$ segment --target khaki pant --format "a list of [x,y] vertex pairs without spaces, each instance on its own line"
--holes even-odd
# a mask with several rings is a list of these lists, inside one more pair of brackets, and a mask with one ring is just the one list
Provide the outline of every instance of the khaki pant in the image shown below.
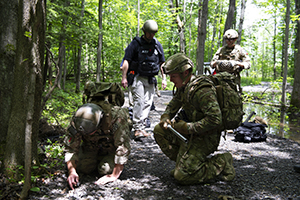
[[148,77],[141,76],[137,75],[136,77],[135,75],[134,81],[131,87],[131,89],[133,100],[133,129],[136,130],[143,130],[145,129],[144,120],[148,117],[153,100],[155,92],[154,88],[154,84],[149,84]]

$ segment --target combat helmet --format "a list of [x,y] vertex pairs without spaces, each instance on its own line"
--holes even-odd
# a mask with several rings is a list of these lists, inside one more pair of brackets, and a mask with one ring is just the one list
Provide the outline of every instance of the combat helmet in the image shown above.
[[177,53],[177,54],[170,56],[165,63],[164,62],[163,69],[165,74],[180,73],[182,73],[187,70],[194,67],[193,63],[185,54],[181,53]]
[[87,104],[82,105],[76,112],[73,117],[74,128],[76,129],[78,133],[85,134],[83,135],[89,134],[95,131],[99,126],[101,120],[103,116],[103,112],[102,108],[95,104],[91,103],[87,103]]
[[153,20],[147,20],[144,24],[142,28],[143,31],[145,32],[154,33],[158,32],[158,27],[157,23]]
[[223,34],[224,39],[234,39],[238,38],[238,32],[232,29],[228,29],[224,34],[224,36]]

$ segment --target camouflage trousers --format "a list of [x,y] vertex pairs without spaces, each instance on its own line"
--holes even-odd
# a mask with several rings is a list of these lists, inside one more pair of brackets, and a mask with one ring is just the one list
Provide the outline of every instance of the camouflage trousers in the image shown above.
[[226,160],[223,154],[218,154],[209,158],[207,157],[217,150],[220,140],[220,133],[208,134],[204,136],[195,136],[189,139],[188,145],[177,138],[173,133],[168,130],[163,129],[157,124],[154,129],[154,136],[156,141],[165,155],[167,156],[172,160],[176,162],[176,166],[174,170],[174,178],[181,184],[187,185],[206,182],[211,179],[215,178],[217,176],[222,172],[226,165]]
[[115,157],[114,153],[105,155],[97,155],[97,152],[85,152],[80,149],[78,162],[77,163],[76,170],[81,173],[88,174],[89,174],[96,171],[97,170],[100,176],[101,175],[111,174],[115,165],[114,161],[114,157]]

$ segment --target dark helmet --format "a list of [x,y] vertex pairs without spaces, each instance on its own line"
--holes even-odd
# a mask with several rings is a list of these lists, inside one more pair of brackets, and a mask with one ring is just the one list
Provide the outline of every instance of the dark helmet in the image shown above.
[[182,73],[188,69],[193,68],[193,63],[185,54],[181,53],[177,53],[177,54],[170,56],[164,64],[163,67],[165,75],[166,74],[178,73]]
[[145,32],[154,33],[158,32],[158,27],[157,23],[153,20],[147,20],[144,24],[142,28],[143,31]]
[[232,29],[228,29],[224,34],[223,37],[226,39],[234,39],[238,38],[238,32]]
[[102,108],[95,104],[91,103],[87,103],[87,104],[82,105],[76,112],[74,115],[73,120],[76,131],[83,134],[87,134],[91,133],[97,129],[103,116],[103,112]]

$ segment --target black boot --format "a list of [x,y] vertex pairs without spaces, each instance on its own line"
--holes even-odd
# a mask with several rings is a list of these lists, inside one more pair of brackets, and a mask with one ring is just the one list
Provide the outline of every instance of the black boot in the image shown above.
[[294,168],[295,171],[299,173],[300,173],[300,165],[295,165]]
[[150,109],[151,111],[154,110],[155,110],[155,106],[153,101]]

